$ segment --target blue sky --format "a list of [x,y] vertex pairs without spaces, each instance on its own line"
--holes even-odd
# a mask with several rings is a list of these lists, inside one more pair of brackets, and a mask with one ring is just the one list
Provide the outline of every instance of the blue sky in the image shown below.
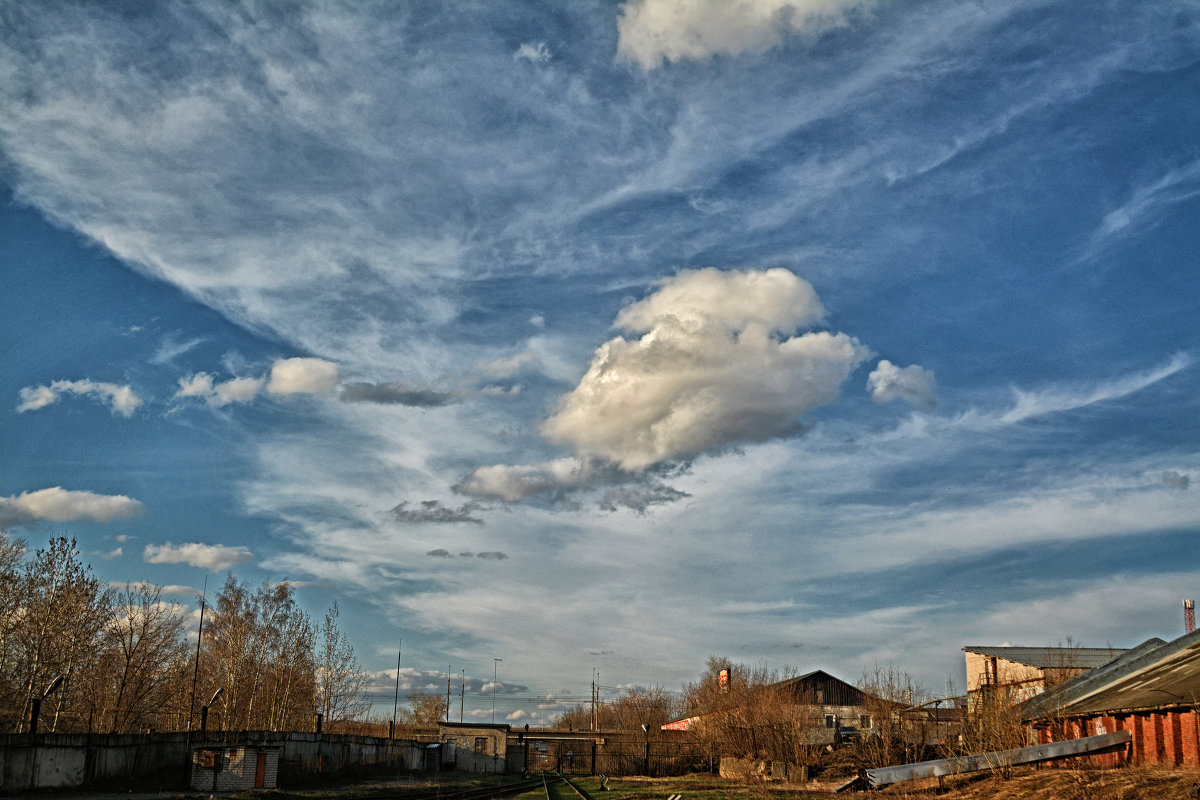
[[498,717],[535,724],[588,697],[593,668],[606,686],[681,686],[714,653],[773,667],[822,668],[851,681],[876,664],[898,664],[936,691],[963,684],[963,644],[1126,646],[1183,632],[1180,598],[1199,593],[1200,356],[1200,3],[799,1],[732,3],[635,0],[625,3],[9,3],[0,12],[0,264],[4,265],[0,524],[35,545],[67,533],[104,578],[162,583],[183,603],[231,570],[250,583],[289,578],[315,616],[335,598],[360,657],[387,690],[402,636],[405,688],[443,688],[446,665],[467,672],[467,715],[490,719],[492,658],[501,658]]

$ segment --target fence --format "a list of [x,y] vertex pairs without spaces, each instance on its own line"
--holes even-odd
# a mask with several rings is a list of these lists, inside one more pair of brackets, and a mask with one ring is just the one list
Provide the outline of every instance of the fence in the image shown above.
[[[32,737],[26,734],[0,735],[0,791],[7,792],[38,788],[74,788],[98,782],[137,779],[158,781],[160,788],[178,788],[187,785],[187,770],[190,760],[188,736],[184,733],[161,734],[43,734]],[[279,780],[281,787],[322,776],[340,776],[383,769],[410,770],[422,768],[425,743],[373,737],[331,734],[267,732],[226,733],[203,742],[193,737],[189,747],[255,744],[280,748]]]
[[602,732],[580,733],[553,731],[533,731],[520,737],[525,747],[525,768],[531,771],[557,771],[567,774],[641,775],[664,776],[711,769],[711,758],[687,733],[663,732],[647,737],[641,732]]

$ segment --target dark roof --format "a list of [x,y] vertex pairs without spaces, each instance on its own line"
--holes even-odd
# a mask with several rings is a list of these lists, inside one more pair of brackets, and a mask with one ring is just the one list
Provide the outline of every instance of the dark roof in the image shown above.
[[1033,698],[1023,706],[1023,716],[1028,719],[1035,719],[1053,714],[1069,716],[1082,716],[1126,710],[1149,709],[1176,706],[1194,706],[1200,695],[1200,630],[1169,642],[1153,638],[1134,648],[1118,659],[1063,683],[1051,691]]
[[815,670],[804,674],[781,681],[771,686],[793,690],[806,690],[820,693],[817,700],[819,705],[838,705],[847,706],[862,705],[865,693],[857,687],[842,680],[823,670]]
[[970,646],[964,646],[963,651],[993,657],[998,657],[1010,661],[1041,669],[1070,668],[1090,669],[1101,666],[1128,652],[1128,649],[1114,648],[1051,647]]

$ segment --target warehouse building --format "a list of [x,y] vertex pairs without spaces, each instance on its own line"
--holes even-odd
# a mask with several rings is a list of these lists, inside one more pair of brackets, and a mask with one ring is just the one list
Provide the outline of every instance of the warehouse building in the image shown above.
[[1125,762],[1166,766],[1200,767],[1200,718],[1196,709],[1200,693],[1200,632],[1193,632],[1168,643],[1158,639],[1151,639],[1114,660],[1080,675],[1024,703],[1021,715],[1034,726],[1042,743],[1126,730],[1132,733],[1132,740],[1126,752],[1089,757],[1094,763],[1114,765]]

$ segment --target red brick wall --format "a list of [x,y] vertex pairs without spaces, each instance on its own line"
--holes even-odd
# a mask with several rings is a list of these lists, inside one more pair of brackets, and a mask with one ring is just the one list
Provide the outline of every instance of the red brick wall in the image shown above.
[[[1177,766],[1189,768],[1200,768],[1200,713],[1192,709],[1168,709],[1107,716],[1099,716],[1068,721],[1063,728],[1069,737],[1077,737],[1128,730],[1132,733],[1132,742],[1127,751],[1086,757],[1087,762],[1094,766],[1116,766],[1129,761],[1138,765]],[[1054,740],[1050,730],[1040,730],[1039,741],[1043,743]]]

